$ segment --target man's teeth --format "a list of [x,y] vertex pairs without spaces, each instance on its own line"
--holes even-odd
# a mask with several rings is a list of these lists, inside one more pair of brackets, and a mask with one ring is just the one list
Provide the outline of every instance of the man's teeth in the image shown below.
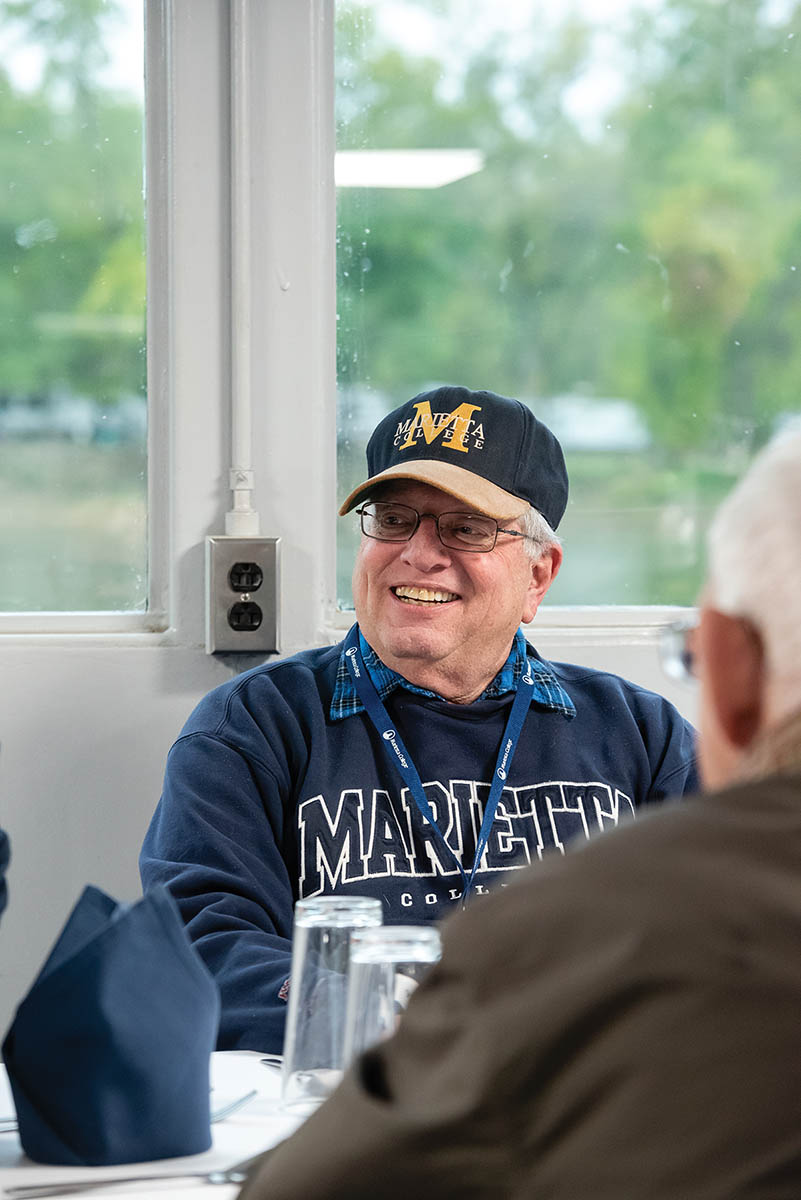
[[457,594],[446,591],[432,590],[423,588],[413,587],[395,587],[394,594],[399,598],[417,601],[441,603],[458,599]]

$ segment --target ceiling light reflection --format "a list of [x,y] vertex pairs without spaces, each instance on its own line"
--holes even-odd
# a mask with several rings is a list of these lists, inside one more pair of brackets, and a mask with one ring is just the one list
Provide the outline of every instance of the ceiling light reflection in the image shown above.
[[337,152],[335,159],[335,182],[338,187],[410,188],[438,188],[476,173],[484,167],[484,154],[477,149],[413,149],[409,150],[353,150]]

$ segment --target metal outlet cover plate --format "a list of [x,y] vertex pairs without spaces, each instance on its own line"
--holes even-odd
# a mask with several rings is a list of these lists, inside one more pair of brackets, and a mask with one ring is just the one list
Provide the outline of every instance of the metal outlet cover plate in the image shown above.
[[[218,535],[206,537],[206,653],[211,654],[221,652],[266,653],[278,651],[279,537],[238,537]],[[257,628],[234,629],[228,619],[234,605],[257,605],[263,615]],[[249,573],[233,569],[244,564],[258,567],[262,577],[261,582],[251,591],[242,591],[239,581]],[[256,571],[251,577],[259,578]]]

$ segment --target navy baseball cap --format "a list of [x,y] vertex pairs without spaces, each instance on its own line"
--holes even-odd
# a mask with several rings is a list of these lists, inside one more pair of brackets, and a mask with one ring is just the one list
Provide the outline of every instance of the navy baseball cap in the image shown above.
[[487,391],[474,391],[458,386],[444,386],[419,394],[384,417],[370,437],[366,451],[369,477],[346,498],[339,511],[343,516],[369,495],[377,484],[398,479],[412,480],[432,485],[468,505],[471,510],[502,520],[516,519],[531,505],[556,529],[567,505],[568,478],[561,446],[551,431],[522,402]]

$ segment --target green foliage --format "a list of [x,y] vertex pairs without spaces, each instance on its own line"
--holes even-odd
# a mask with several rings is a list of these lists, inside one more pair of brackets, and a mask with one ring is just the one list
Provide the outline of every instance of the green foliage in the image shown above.
[[452,379],[498,388],[531,400],[581,390],[630,399],[644,416],[655,442],[667,452],[694,447],[715,454],[735,437],[756,445],[767,437],[778,413],[801,407],[801,340],[794,336],[800,302],[798,147],[801,142],[801,35],[794,41],[801,5],[779,22],[774,8],[758,0],[668,0],[657,10],[632,12],[617,33],[624,93],[600,130],[570,115],[566,97],[591,60],[593,27],[574,16],[522,57],[492,40],[456,75],[446,46],[437,60],[382,43],[374,13],[341,4],[338,144],[351,148],[474,146],[485,154],[485,168],[477,175],[432,192],[344,191],[339,208],[339,372],[341,385],[361,383],[400,399],[426,380]]
[[[486,163],[479,173],[436,190],[342,189],[338,214],[338,374],[344,397],[338,461],[342,481],[360,478],[365,418],[358,408],[364,393],[397,403],[428,383],[455,381],[519,396],[535,406],[568,393],[628,399],[646,423],[652,443],[647,454],[575,453],[570,461],[572,498],[563,530],[570,554],[553,594],[563,602],[692,600],[699,573],[699,543],[706,516],[746,457],[787,413],[801,410],[801,209],[797,172],[801,139],[801,0],[667,0],[640,8],[636,0],[603,35],[621,86],[617,101],[576,102],[600,51],[590,4],[551,7],[515,37],[470,38],[464,0],[406,0],[408,12],[452,20],[433,50],[411,54],[383,33],[380,8],[338,0],[337,11],[337,137],[340,148],[478,148]],[[141,104],[102,82],[108,32],[120,15],[116,0],[0,0],[2,29],[43,54],[41,77],[23,84],[0,63],[0,407],[11,398],[35,401],[61,391],[108,403],[144,387],[144,223]]]
[[0,441],[0,558],[4,565],[0,578],[0,611],[30,611],[145,610],[147,600],[146,499],[144,449],[127,445],[78,445],[63,441]]
[[21,41],[36,44],[45,55],[40,80],[24,87],[5,74],[0,80],[0,161],[5,184],[0,212],[0,396],[39,396],[62,390],[112,402],[122,393],[142,390],[144,378],[144,204],[142,190],[142,105],[98,86],[97,72],[105,63],[105,28],[117,16],[117,5],[99,0],[5,0],[0,9],[3,27],[17,31]]

